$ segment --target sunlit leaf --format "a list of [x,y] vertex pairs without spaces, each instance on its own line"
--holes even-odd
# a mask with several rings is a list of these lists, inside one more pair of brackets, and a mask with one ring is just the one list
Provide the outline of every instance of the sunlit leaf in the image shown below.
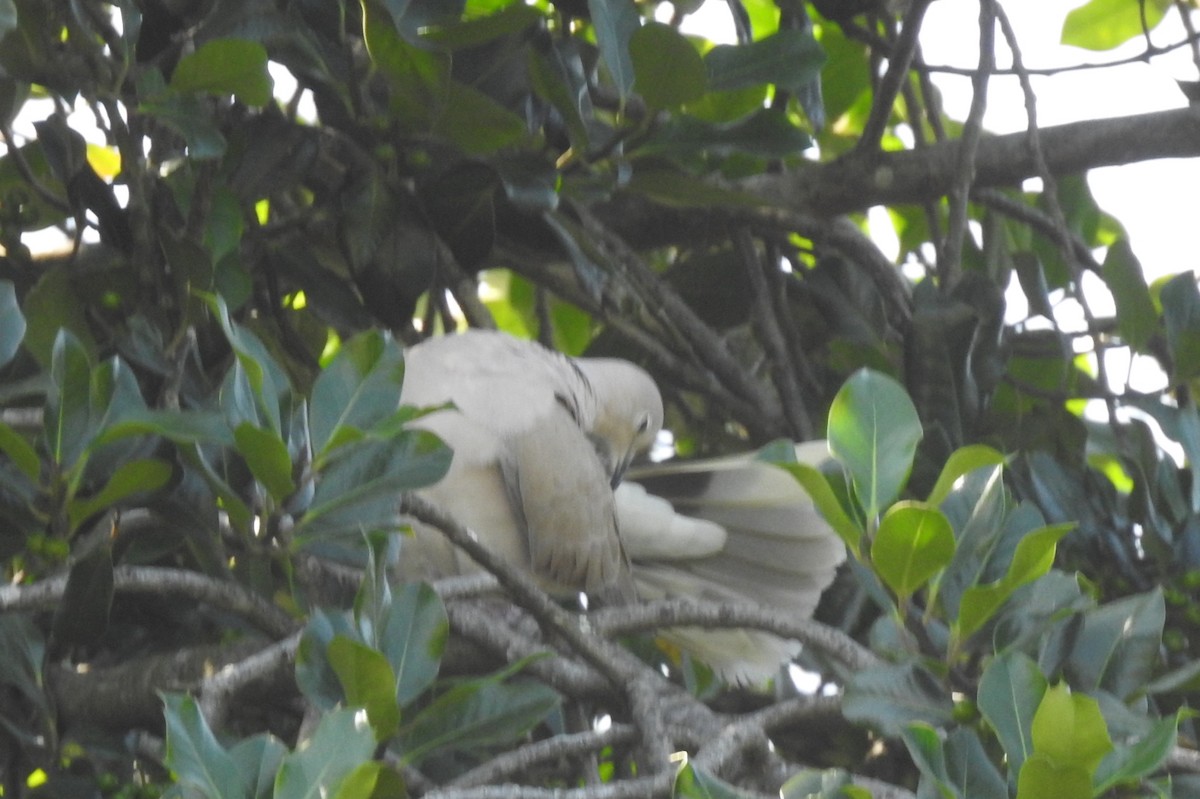
[[1144,29],[1153,29],[1160,21],[1171,4],[1169,0],[1146,0],[1142,2],[1128,2],[1124,0],[1091,0],[1069,11],[1064,21],[1061,37],[1062,44],[1094,50],[1110,50],[1131,39],[1142,35]]
[[684,36],[670,26],[656,22],[649,22],[638,29],[631,37],[629,48],[635,76],[634,88],[647,104],[653,108],[674,108],[696,99],[703,95],[707,86],[707,77],[704,63],[696,49]]
[[955,549],[954,533],[947,518],[935,508],[918,502],[902,502],[892,506],[883,516],[871,547],[871,557],[876,571],[886,584],[902,598],[906,598],[952,561]]
[[242,39],[216,39],[205,43],[181,59],[172,74],[169,86],[180,92],[196,91],[220,95],[233,95],[249,106],[262,106],[271,101],[273,82],[267,70],[267,51],[260,43]]

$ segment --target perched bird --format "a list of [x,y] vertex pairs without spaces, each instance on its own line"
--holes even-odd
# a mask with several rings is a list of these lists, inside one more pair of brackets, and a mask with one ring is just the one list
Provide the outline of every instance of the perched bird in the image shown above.
[[[608,359],[572,359],[537,344],[490,331],[474,331],[430,339],[407,350],[401,403],[418,406],[454,405],[422,417],[414,424],[437,434],[455,452],[447,476],[421,493],[450,512],[496,553],[526,568],[553,594],[586,592],[609,601],[631,601],[636,598],[627,557],[618,532],[613,489],[635,455],[650,446],[662,424],[662,400],[652,378],[630,362]],[[418,527],[400,566],[405,576],[443,576],[468,572],[475,566],[436,532]]]
[[[401,403],[416,406],[448,406],[421,417],[414,424],[437,434],[455,451],[446,477],[420,493],[444,508],[495,552],[528,570],[549,592],[562,595],[584,592],[610,603],[675,596],[746,601],[807,618],[845,555],[841,542],[820,518],[804,490],[786,472],[747,456],[648,466],[636,471],[637,482],[620,482],[633,457],[650,446],[663,423],[662,397],[652,379],[636,365],[616,359],[570,358],[534,343],[487,330],[433,338],[407,350]],[[728,679],[746,681],[768,676],[800,646],[761,632],[672,630],[672,639]],[[414,523],[414,535],[402,545],[400,577],[432,579],[471,572],[480,568],[436,531]],[[798,446],[798,457],[811,462],[828,457],[823,442]]]

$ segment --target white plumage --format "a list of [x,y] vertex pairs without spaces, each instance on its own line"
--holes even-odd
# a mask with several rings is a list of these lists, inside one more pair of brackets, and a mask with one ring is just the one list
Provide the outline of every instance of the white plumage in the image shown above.
[[[804,490],[784,471],[744,456],[648,467],[613,492],[633,456],[651,444],[662,422],[662,399],[650,376],[631,363],[612,359],[572,359],[530,342],[485,330],[428,340],[408,350],[401,403],[417,406],[454,405],[422,417],[415,424],[438,434],[455,452],[448,475],[421,493],[451,513],[495,552],[530,571],[548,591],[561,594],[584,591],[607,601],[677,597],[744,600],[807,618],[844,555],[843,546],[816,513]],[[674,639],[726,678],[745,680],[767,676],[799,646],[758,632],[677,630]],[[400,557],[403,578],[436,578],[475,571],[479,568],[435,531],[417,524]],[[823,442],[798,446],[798,455],[807,462],[827,457]]]

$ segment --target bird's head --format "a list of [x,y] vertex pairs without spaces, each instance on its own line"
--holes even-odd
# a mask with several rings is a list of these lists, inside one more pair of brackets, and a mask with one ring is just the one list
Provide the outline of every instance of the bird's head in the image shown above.
[[652,378],[640,368],[624,360],[592,358],[576,360],[577,366],[590,385],[596,404],[595,418],[587,432],[615,487],[636,454],[650,448],[663,424],[663,405],[661,395]]

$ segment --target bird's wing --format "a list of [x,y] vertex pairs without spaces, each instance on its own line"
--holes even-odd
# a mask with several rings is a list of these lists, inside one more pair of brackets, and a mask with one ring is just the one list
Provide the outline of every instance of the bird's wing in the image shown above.
[[[408,350],[401,402],[411,405],[436,406],[450,401],[454,406],[421,417],[412,424],[438,434],[455,452],[449,472],[438,484],[422,491],[477,534],[486,546],[533,573],[547,589],[557,593],[584,591],[609,599],[634,598],[632,583],[616,527],[613,498],[608,476],[582,426],[595,414],[585,379],[568,359],[541,346],[496,333],[479,331],[428,340]],[[418,537],[408,546],[410,564],[428,556],[438,575],[456,568],[461,572],[470,562]]]
[[[667,500],[676,513],[687,520],[647,525],[641,516],[626,509],[631,503],[618,491],[618,516],[633,558],[635,582],[642,598],[690,597],[748,602],[795,617],[808,618],[845,557],[844,545],[819,514],[804,489],[787,472],[746,455],[646,467],[629,475],[653,495]],[[728,679],[762,678],[774,674],[781,660],[795,653],[797,645],[766,634],[743,631],[705,631],[690,629],[674,632],[676,641]],[[716,525],[726,534],[721,550],[695,558],[695,536],[676,536],[675,528],[689,529],[689,522]],[[824,441],[796,446],[798,458],[815,466],[829,457]],[[639,542],[655,539],[657,556],[648,560]]]

